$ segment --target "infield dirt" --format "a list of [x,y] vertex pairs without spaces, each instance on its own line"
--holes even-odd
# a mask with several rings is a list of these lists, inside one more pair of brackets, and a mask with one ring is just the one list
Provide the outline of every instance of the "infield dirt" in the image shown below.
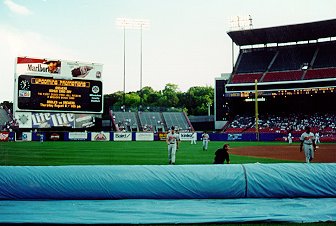
[[[241,147],[231,148],[230,152],[231,154],[247,156],[260,157],[277,159],[298,161],[301,162],[305,162],[304,152],[300,152],[300,148],[299,144],[295,145],[279,146],[259,146]],[[315,156],[313,162],[325,163],[329,163],[336,162],[336,144],[319,144],[318,147],[319,147],[315,153]]]

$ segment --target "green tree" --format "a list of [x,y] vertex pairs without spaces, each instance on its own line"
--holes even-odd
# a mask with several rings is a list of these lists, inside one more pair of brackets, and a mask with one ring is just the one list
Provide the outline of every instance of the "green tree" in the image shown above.
[[188,110],[189,115],[207,115],[208,113],[208,105],[210,104],[213,110],[214,91],[212,87],[206,86],[207,87],[194,86],[196,87],[192,87],[186,92],[185,101],[185,106]]
[[178,94],[180,91],[178,90],[178,86],[175,84],[169,83],[167,83],[164,90],[162,90],[162,94],[160,102],[161,106],[168,107],[180,107],[179,103]]

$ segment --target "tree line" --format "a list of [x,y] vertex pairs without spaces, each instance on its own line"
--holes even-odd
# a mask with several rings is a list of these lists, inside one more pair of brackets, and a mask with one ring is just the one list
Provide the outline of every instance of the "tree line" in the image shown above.
[[120,110],[129,109],[133,111],[140,110],[144,111],[148,110],[152,110],[159,107],[161,108],[182,111],[186,112],[189,115],[208,115],[208,105],[211,105],[211,112],[213,112],[214,88],[209,86],[197,86],[189,88],[186,92],[181,92],[177,84],[168,83],[163,90],[157,91],[148,86],[144,87],[140,90],[126,93],[120,91],[110,94],[104,94],[104,114],[108,114],[110,107],[111,107],[115,110]]

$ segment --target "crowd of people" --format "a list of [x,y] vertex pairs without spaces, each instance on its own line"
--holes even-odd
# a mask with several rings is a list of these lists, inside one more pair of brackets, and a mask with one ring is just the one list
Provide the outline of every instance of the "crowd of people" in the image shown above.
[[[267,114],[259,115],[258,127],[260,132],[266,132],[287,133],[291,132],[292,134],[299,133],[305,130],[305,126],[310,126],[314,133],[318,132],[322,135],[331,135],[336,134],[336,115],[331,113],[316,113],[312,114],[294,113],[281,113],[279,114]],[[247,131],[251,128],[255,128],[256,124],[254,116],[248,115],[237,115],[234,119],[229,125],[228,129],[233,128],[240,128],[244,130],[241,132]]]

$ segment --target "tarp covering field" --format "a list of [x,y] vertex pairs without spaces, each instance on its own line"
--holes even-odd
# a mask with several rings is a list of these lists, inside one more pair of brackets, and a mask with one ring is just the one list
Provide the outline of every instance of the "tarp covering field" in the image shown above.
[[274,221],[279,222],[305,222],[336,221],[336,164],[302,164],[286,163],[284,164],[247,164],[219,165],[133,166],[8,166],[0,167],[0,223],[114,223],[125,224],[170,223],[247,222]]

